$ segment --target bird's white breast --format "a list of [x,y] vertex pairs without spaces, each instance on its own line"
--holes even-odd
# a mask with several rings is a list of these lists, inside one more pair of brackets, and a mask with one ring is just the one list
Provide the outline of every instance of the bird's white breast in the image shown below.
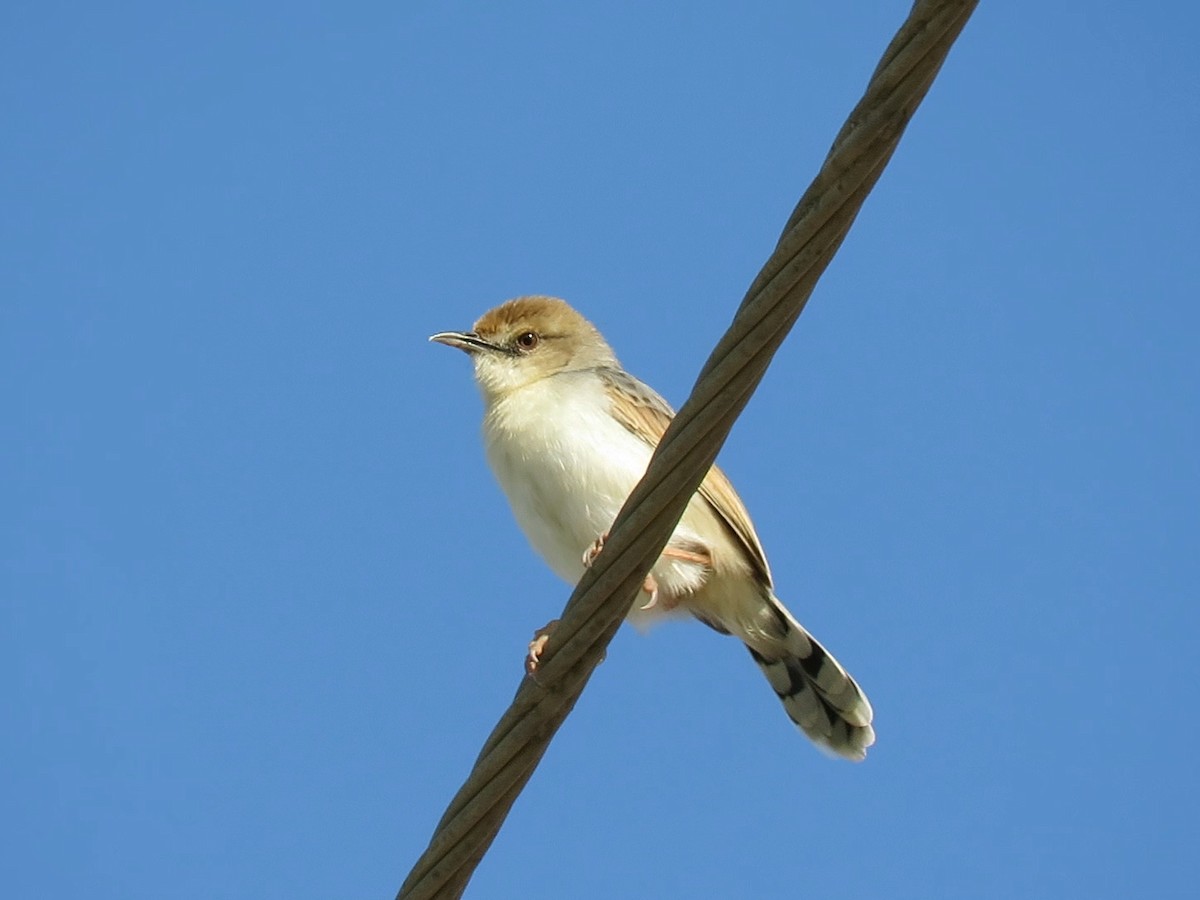
[[630,491],[644,473],[652,449],[610,415],[604,383],[593,373],[585,371],[555,375],[513,391],[490,406],[483,426],[488,461],[509,501],[516,519],[534,548],[558,575],[573,584],[583,573],[582,555],[600,535],[605,534]]

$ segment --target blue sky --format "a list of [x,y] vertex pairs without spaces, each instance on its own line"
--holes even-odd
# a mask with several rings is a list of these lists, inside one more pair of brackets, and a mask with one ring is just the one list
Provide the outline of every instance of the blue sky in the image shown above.
[[[0,16],[0,365],[5,409],[0,454],[0,780],[10,832],[0,845],[0,875],[11,898],[391,897],[517,686],[525,643],[569,595],[526,546],[485,466],[477,438],[480,405],[464,357],[424,340],[520,292],[564,295],[600,326],[630,369],[679,404],[905,13],[907,3],[805,4],[71,4],[11,2]],[[1197,254],[1200,17],[1191,3],[1089,4],[1086,12],[1020,2],[983,4],[720,458],[754,515],[784,600],[857,675],[877,708],[878,743],[862,766],[825,759],[792,729],[761,676],[735,643],[692,623],[621,634],[476,875],[470,897],[1193,896],[1200,493]]]

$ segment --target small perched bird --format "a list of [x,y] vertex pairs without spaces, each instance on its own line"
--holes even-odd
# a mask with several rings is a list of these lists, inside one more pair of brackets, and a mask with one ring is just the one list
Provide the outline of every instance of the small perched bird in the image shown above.
[[[529,541],[557,574],[574,586],[595,556],[624,501],[645,472],[652,453],[675,413],[661,396],[625,371],[598,330],[563,300],[541,296],[513,299],[485,313],[469,332],[440,332],[429,339],[469,353],[485,405],[483,436],[490,465]],[[744,505],[724,474],[714,465],[690,503],[627,617],[638,624],[672,613],[688,613],[719,632],[741,639],[781,700],[789,717],[818,745],[843,757],[860,761],[874,740],[871,705],[852,677],[791,615],[774,593],[767,560]],[[536,633],[527,664],[532,674],[549,627]]]

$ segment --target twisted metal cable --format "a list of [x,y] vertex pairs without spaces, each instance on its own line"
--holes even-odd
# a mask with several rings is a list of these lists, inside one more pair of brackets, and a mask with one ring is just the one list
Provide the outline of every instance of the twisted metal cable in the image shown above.
[[473,770],[444,813],[428,846],[399,891],[397,900],[452,900],[459,897],[556,732],[574,706],[643,583],[739,415],[849,229],[978,0],[919,0],[886,50],[864,94],[839,133],[821,169],[793,212],[773,253],[749,289],[731,325],[707,361],[690,396],[662,438],[646,472],[617,517],[602,550],[575,589],[540,661],[538,681],[524,678],[513,701],[485,743]]

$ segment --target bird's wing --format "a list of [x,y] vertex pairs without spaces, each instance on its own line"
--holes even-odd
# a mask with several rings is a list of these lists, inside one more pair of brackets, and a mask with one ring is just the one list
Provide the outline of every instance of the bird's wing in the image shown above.
[[[607,368],[597,369],[604,381],[610,398],[612,414],[626,429],[655,448],[674,416],[674,411],[664,398],[648,386],[622,370]],[[742,547],[757,576],[768,588],[773,583],[764,551],[745,507],[729,480],[717,466],[713,464],[698,491]]]

